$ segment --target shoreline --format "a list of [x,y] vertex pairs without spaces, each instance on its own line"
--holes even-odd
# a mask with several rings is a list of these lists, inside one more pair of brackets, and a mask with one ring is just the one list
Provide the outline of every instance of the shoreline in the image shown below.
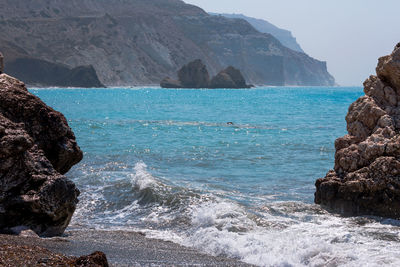
[[110,266],[146,266],[150,265],[163,266],[234,266],[254,266],[240,261],[220,256],[211,256],[194,249],[185,247],[169,241],[147,238],[143,233],[135,232],[96,230],[67,230],[62,237],[45,238],[3,235],[0,235],[0,246],[8,245],[40,247],[48,250],[54,253],[62,254],[68,257],[79,257],[83,255],[88,255],[96,251],[103,251],[106,255]]

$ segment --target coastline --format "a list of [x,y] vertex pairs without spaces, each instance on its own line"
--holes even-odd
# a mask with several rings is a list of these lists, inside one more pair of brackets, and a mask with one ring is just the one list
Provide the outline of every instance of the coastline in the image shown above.
[[200,252],[194,249],[185,247],[171,242],[148,238],[143,233],[120,231],[94,230],[67,230],[62,237],[46,238],[0,235],[0,246],[8,245],[21,246],[30,246],[43,248],[58,254],[63,254],[69,257],[77,257],[90,254],[96,251],[103,251],[106,255],[110,266],[150,266],[148,265],[162,266],[253,266],[234,259],[222,257],[215,257]]

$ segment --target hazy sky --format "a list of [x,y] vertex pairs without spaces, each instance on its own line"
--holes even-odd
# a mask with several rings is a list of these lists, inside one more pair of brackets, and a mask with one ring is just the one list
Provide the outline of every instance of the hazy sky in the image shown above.
[[340,85],[357,85],[361,86],[363,81],[371,74],[375,74],[375,69],[378,57],[389,54],[400,40],[400,0],[184,0],[185,2],[197,5],[210,12],[227,13],[239,13],[258,18],[265,19],[277,26],[291,31],[305,52],[316,59],[327,61],[329,71]]

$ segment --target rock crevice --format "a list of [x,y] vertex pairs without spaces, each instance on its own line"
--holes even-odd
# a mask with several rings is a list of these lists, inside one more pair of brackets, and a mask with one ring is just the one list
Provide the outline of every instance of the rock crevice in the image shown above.
[[321,204],[331,210],[347,215],[374,215],[400,219],[400,42],[391,55],[380,58],[376,69],[377,75],[369,77],[364,83],[364,89],[365,95],[350,105],[346,118],[348,134],[336,140],[335,145],[336,150],[334,170],[329,171],[325,178],[318,179],[316,183],[315,203]]

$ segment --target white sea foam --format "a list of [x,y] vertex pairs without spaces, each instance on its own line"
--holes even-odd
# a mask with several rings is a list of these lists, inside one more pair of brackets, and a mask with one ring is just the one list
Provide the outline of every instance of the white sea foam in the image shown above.
[[[132,194],[132,199],[122,206],[106,209],[119,203],[107,203],[106,189],[113,186],[105,183],[103,187],[89,187],[83,193],[72,227],[85,222],[85,216],[89,213],[93,215],[87,222],[92,228],[95,224],[98,228],[130,231],[134,230],[144,232],[150,237],[172,241],[186,246],[193,247],[212,255],[223,255],[239,259],[247,263],[264,266],[400,266],[400,222],[395,220],[380,220],[376,218],[344,218],[327,213],[315,205],[298,202],[277,202],[267,196],[259,196],[258,203],[266,203],[259,207],[247,207],[223,197],[225,192],[204,192],[199,196],[188,189],[169,186],[151,174],[144,162],[139,162],[134,165],[133,173],[126,175],[130,180],[124,182],[123,186],[127,191],[128,197]],[[141,205],[133,195],[141,191],[150,192],[163,200]],[[178,205],[169,203],[168,199],[181,198]],[[98,207],[106,208],[100,217]],[[125,188],[131,184],[132,192]]]
[[155,179],[147,170],[147,166],[143,161],[136,163],[134,168],[135,172],[135,173],[130,175],[132,182],[133,186],[138,188],[139,190],[143,190],[157,183]]
[[[297,212],[293,218],[283,217],[265,214],[264,223],[257,223],[243,208],[236,204],[222,200],[219,202],[208,202],[192,207],[191,212],[192,225],[187,231],[174,233],[174,231],[148,231],[149,236],[179,243],[186,246],[194,247],[212,255],[223,255],[239,259],[245,262],[261,266],[377,266],[381,265],[390,266],[398,266],[400,262],[400,244],[398,240],[389,241],[385,235],[398,235],[398,226],[384,225],[373,220],[362,226],[356,224],[353,219],[348,219],[323,213],[319,214],[309,214],[315,208],[311,205],[298,203],[293,206],[300,205],[308,206],[305,211]],[[294,203],[289,203],[289,210]],[[280,202],[281,206],[286,204]],[[283,207],[274,207],[278,209]]]

